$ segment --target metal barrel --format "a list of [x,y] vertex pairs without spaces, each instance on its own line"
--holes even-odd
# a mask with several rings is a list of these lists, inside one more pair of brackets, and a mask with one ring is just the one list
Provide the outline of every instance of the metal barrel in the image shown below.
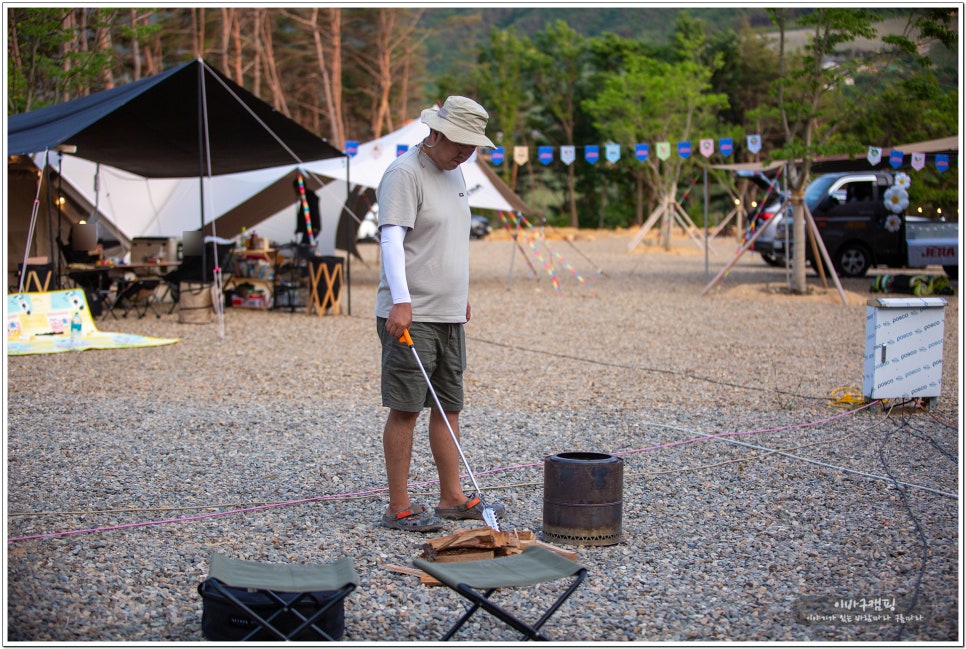
[[621,458],[606,454],[585,452],[570,452],[547,456],[544,465],[543,541],[582,546],[603,546],[617,544],[621,539],[623,476],[623,462]]

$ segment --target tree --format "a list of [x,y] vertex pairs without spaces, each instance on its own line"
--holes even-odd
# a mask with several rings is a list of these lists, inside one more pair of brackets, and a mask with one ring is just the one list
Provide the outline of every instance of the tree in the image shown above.
[[[785,138],[784,146],[774,156],[797,161],[797,168],[791,174],[793,217],[793,239],[805,243],[804,191],[809,181],[812,163],[819,154],[837,152],[832,139],[842,122],[829,120],[825,110],[830,95],[841,92],[841,88],[852,69],[843,65],[830,65],[828,59],[838,47],[860,37],[871,38],[877,34],[872,24],[876,17],[864,9],[818,8],[800,18],[799,22],[812,30],[808,43],[799,54],[786,52],[787,9],[768,9],[779,30],[779,78],[776,84],[778,106]],[[793,250],[793,275],[792,292],[806,294],[805,245],[796,245]]]
[[[539,99],[540,110],[546,113],[561,133],[559,144],[573,146],[578,108],[579,85],[583,77],[587,51],[586,40],[560,19],[546,26],[544,30],[534,35],[533,44],[527,64],[527,72],[534,97]],[[578,216],[574,178],[575,174],[574,165],[568,165],[566,191],[571,227],[578,227]]]
[[[525,89],[527,85],[524,81],[524,69],[526,53],[533,48],[528,39],[517,37],[513,27],[506,30],[491,29],[488,41],[480,45],[477,57],[478,64],[473,72],[482,104],[489,107],[490,116],[489,129],[496,132],[496,140],[510,150],[522,130],[521,117],[521,105],[529,101]],[[512,165],[508,164],[504,167],[504,179],[512,189],[515,183],[510,177]]]

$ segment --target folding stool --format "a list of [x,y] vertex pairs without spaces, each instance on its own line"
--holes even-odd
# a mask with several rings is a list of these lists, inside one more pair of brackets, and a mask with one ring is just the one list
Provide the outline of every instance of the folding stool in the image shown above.
[[351,559],[343,557],[329,564],[315,565],[275,564],[229,558],[214,552],[211,557],[208,579],[197,586],[205,605],[202,620],[203,631],[208,640],[250,641],[309,640],[338,641],[344,630],[343,600],[357,587],[359,579]]
[[[482,560],[461,562],[432,562],[421,559],[414,559],[413,564],[465,598],[472,602],[465,613],[440,640],[447,641],[481,608],[523,634],[530,640],[550,640],[539,630],[576,589],[586,576],[586,568],[543,547],[534,545],[526,548],[521,554]],[[494,602],[490,598],[498,589],[533,585],[572,577],[572,581],[535,623],[529,624]]]

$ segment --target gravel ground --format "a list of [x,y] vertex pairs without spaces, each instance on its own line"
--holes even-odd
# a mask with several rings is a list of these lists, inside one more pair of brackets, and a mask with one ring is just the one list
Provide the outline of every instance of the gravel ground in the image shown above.
[[[590,577],[543,629],[565,642],[961,642],[959,469],[961,301],[957,295],[946,308],[942,396],[931,411],[894,403],[863,407],[833,402],[836,388],[861,387],[869,279],[842,281],[849,304],[810,275],[811,295],[787,296],[785,272],[746,254],[705,297],[700,293],[731,258],[734,242],[717,239],[710,260],[685,238],[666,251],[648,241],[628,253],[629,234],[582,234],[575,241],[554,239],[540,253],[558,269],[559,293],[535,255],[498,236],[471,243],[473,320],[468,324],[467,408],[462,419],[464,450],[489,498],[507,504],[506,527],[542,531],[544,457],[571,450],[620,454],[624,463],[622,542],[612,546],[575,548]],[[427,535],[389,530],[377,524],[385,503],[381,432],[386,411],[379,404],[379,352],[372,313],[378,269],[373,246],[351,265],[351,315],[338,317],[228,309],[222,339],[217,325],[181,325],[175,316],[98,322],[100,329],[181,338],[178,344],[153,348],[7,358],[5,639],[12,642],[203,642],[198,584],[206,577],[210,552],[280,563],[315,563],[350,556],[362,581],[346,602],[346,642],[424,643],[439,637],[462,609],[455,595],[386,569],[386,564],[409,565]],[[806,622],[795,613],[814,598],[850,601],[897,598],[900,604],[884,623],[861,619]],[[456,636],[463,641],[514,642],[518,636],[486,616],[478,616]],[[418,431],[411,479],[418,483],[435,479],[422,417]],[[508,606],[529,607],[552,589],[509,592]],[[435,486],[415,486],[418,501],[435,503]],[[896,621],[916,602],[908,623]]]

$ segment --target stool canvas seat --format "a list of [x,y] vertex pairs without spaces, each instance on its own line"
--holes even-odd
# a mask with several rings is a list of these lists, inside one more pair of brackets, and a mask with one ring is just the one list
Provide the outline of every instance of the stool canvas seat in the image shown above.
[[[341,606],[344,600],[358,585],[359,579],[351,559],[343,557],[331,563],[314,565],[276,564],[230,558],[214,552],[211,556],[208,580],[199,585],[199,592],[205,600],[207,623],[203,615],[203,627],[208,640],[270,641],[287,640],[315,640],[336,641],[342,638],[344,619]],[[339,628],[326,628],[326,621]],[[241,629],[222,627],[235,625]]]
[[[443,642],[448,640],[481,608],[523,634],[527,640],[550,640],[539,630],[576,589],[584,579],[587,571],[580,564],[540,546],[529,546],[521,554],[484,560],[459,562],[433,562],[422,559],[414,559],[413,565],[439,580],[443,584],[471,602],[466,612],[442,637]],[[527,623],[518,616],[496,603],[490,598],[500,589],[530,586],[568,578],[572,579],[570,584],[533,623]]]

